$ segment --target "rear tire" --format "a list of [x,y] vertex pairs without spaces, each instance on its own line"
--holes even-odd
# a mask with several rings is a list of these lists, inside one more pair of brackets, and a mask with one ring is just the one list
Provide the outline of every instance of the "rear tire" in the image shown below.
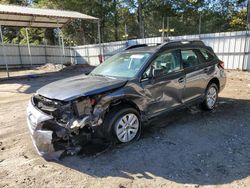
[[130,107],[125,106],[121,106],[119,107],[115,107],[110,110],[107,115],[105,119],[103,128],[105,129],[104,131],[106,132],[105,137],[109,140],[115,141],[119,143],[128,143],[133,141],[139,138],[140,137],[141,129],[141,121],[139,112],[135,109]]
[[218,87],[215,83],[211,83],[207,88],[205,94],[205,98],[201,105],[204,110],[210,111],[214,109],[218,99]]

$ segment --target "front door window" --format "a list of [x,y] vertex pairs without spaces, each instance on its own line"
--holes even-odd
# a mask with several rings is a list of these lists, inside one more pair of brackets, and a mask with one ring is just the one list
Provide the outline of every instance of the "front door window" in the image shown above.
[[172,72],[174,72],[180,70],[180,61],[178,55],[178,51],[174,51],[170,52],[164,52],[159,55],[152,63],[150,67],[147,69],[143,75],[143,78],[149,78],[150,76],[151,73],[153,77],[158,78],[162,76],[164,76]]

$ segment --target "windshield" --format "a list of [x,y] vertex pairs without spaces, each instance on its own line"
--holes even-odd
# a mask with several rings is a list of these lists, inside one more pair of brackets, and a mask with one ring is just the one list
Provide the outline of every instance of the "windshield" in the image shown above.
[[111,57],[94,69],[91,73],[93,75],[98,75],[114,77],[120,77],[131,78],[135,77],[150,55],[150,53],[121,53]]

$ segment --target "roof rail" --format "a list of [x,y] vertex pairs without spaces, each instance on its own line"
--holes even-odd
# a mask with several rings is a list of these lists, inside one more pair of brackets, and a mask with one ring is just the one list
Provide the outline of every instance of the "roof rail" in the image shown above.
[[181,40],[180,42],[183,44],[188,44],[199,45],[204,46],[205,45],[203,41],[199,40]]
[[125,51],[128,50],[136,48],[145,47],[149,46],[146,44],[135,44],[137,45],[132,45],[127,47],[126,49],[125,47]]
[[160,45],[159,44],[158,50],[164,47],[174,45],[183,45],[187,44],[185,45],[190,44],[200,46],[205,46],[204,42],[200,40],[169,40],[168,38],[168,40]]

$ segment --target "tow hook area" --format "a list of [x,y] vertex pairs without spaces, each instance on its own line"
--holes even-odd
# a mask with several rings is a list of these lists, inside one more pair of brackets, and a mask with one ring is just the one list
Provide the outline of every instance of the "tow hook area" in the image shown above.
[[90,126],[90,122],[91,124],[89,116],[87,116],[85,117],[81,120],[77,120],[73,121],[73,122],[70,128],[73,129],[80,129],[86,126]]
[[32,136],[33,142],[39,154],[43,156],[45,159],[50,160],[57,160],[62,154],[67,155],[73,155],[77,154],[81,151],[83,147],[91,141],[92,137],[92,130],[87,127],[82,128],[77,134],[76,131],[72,132],[50,120],[47,121],[43,122],[42,122],[34,132]]

